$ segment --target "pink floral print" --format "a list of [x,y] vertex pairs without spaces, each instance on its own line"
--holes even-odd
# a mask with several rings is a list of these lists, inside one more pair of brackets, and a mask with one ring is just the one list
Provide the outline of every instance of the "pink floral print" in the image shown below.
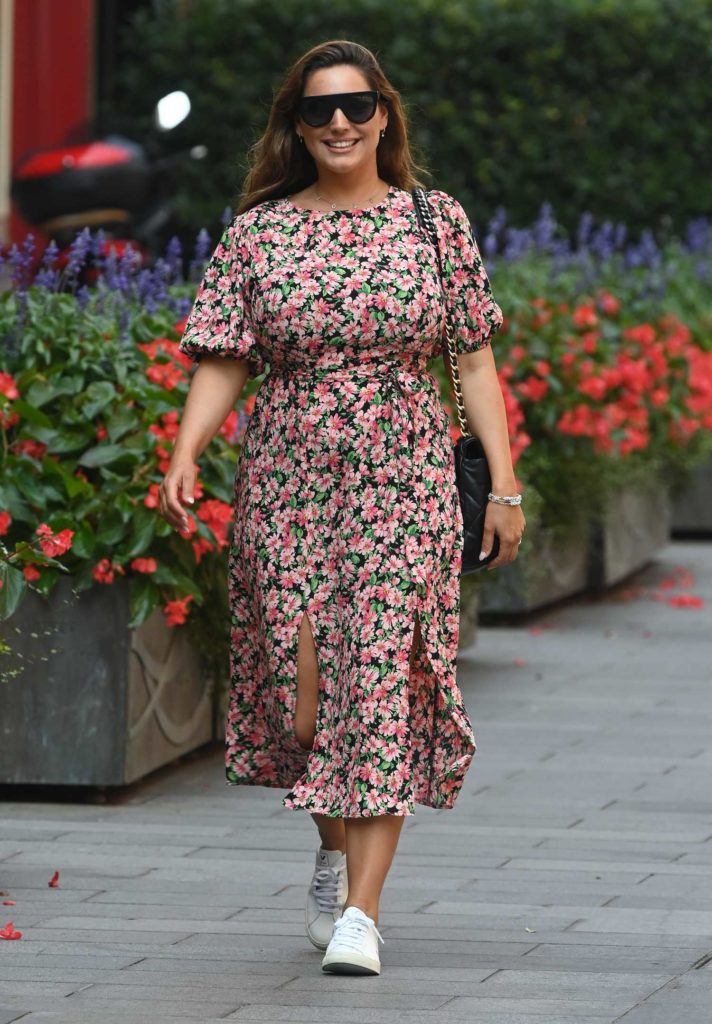
[[[391,186],[385,199],[370,208],[328,212],[303,210],[287,198],[268,200],[233,218],[209,262],[182,339],[180,349],[196,360],[207,354],[245,360],[252,376],[264,374],[245,435],[235,479],[234,522],[228,579],[231,614],[231,689],[226,745],[227,783],[289,788],[282,805],[336,817],[414,814],[414,804],[452,808],[476,749],[474,733],[456,681],[462,528],[448,418],[430,365],[443,351],[444,306],[432,244],[419,228],[410,192]],[[446,301],[461,353],[485,347],[503,321],[463,208],[445,191],[428,192],[443,257]],[[299,628],[306,614],[320,663],[316,735],[311,750],[300,746],[294,733]],[[422,635],[411,673],[408,665],[417,617]]]

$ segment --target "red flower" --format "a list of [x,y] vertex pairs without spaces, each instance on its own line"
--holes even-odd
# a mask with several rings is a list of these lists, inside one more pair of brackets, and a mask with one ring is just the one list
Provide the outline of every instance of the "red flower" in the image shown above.
[[157,562],[155,558],[149,558],[135,558],[130,564],[131,569],[140,573],[151,574],[156,572],[157,568]]
[[7,534],[10,525],[12,521],[10,514],[6,511],[0,511],[0,536]]
[[47,446],[43,443],[30,439],[17,439],[11,447],[13,451],[23,454],[26,454],[35,459],[41,460],[45,454]]
[[149,487],[148,495],[144,499],[144,505],[149,508],[159,508],[159,484],[153,482]]
[[168,390],[172,390],[185,379],[185,375],[182,369],[171,363],[164,363],[150,365],[146,371],[146,377],[153,383]]
[[209,541],[204,538],[200,538],[196,541],[193,541],[192,544],[196,560],[196,564],[199,564],[204,554],[205,554],[213,550],[213,547]]
[[530,375],[526,380],[519,382],[515,385],[517,391],[520,396],[535,402],[540,401],[547,393],[549,389],[549,385],[547,381],[533,375]]
[[25,578],[28,582],[33,582],[39,579],[41,575],[40,571],[34,566],[30,564],[28,564],[23,567],[23,574]]
[[600,336],[600,332],[596,331],[589,331],[581,336],[581,347],[583,351],[589,355],[595,353],[597,346],[598,340]]
[[104,440],[107,436],[107,431],[105,426],[100,423],[96,429],[96,438],[100,441]]
[[43,523],[37,528],[36,532],[40,539],[39,543],[43,553],[49,557],[55,557],[64,553],[70,549],[74,533],[71,529],[66,529],[55,535],[47,523]]
[[165,616],[166,624],[170,627],[177,625],[183,624],[186,620],[188,613],[188,605],[193,599],[193,595],[187,595],[186,597],[168,602],[163,609]]
[[578,386],[578,390],[583,394],[593,399],[598,400],[602,399],[605,395],[607,390],[607,385],[605,381],[602,377],[595,377],[591,376],[581,381]]
[[197,512],[198,518],[207,525],[216,538],[218,549],[227,545],[227,531],[233,515],[233,509],[230,505],[218,499],[209,499],[201,504]]
[[92,575],[97,582],[104,584],[111,584],[114,580],[114,568],[109,558],[104,558],[97,563],[92,570]]
[[599,308],[605,315],[614,316],[619,312],[621,303],[620,301],[611,294],[607,292],[600,292],[598,298],[598,304]]
[[5,395],[7,398],[11,400],[19,398],[19,392],[15,380],[10,374],[0,371],[0,393]]
[[654,327],[648,323],[627,328],[623,330],[622,335],[624,339],[636,342],[642,347],[646,347],[653,344],[656,339],[656,333]]
[[573,320],[577,327],[594,327],[598,322],[598,318],[594,306],[590,304],[582,304],[573,311]]

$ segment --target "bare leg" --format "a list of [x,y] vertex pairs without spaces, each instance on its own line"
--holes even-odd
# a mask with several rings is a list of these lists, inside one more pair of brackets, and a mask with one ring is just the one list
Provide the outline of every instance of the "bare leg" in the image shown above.
[[[395,854],[405,816],[401,815],[381,815],[368,818],[345,818],[347,863],[349,886],[348,898],[344,907],[357,906],[378,924],[379,902],[384,883]],[[415,656],[421,639],[419,619],[416,618],[410,657],[410,671],[412,672]]]
[[[378,924],[379,903],[382,889],[396,850],[404,819],[403,815],[381,815],[368,818],[332,818],[324,814],[311,813],[320,834],[322,846],[326,849],[338,849],[347,853],[349,896],[345,906],[358,906]],[[295,711],[295,733],[301,746],[310,750],[314,740],[318,699],[319,675],[317,656],[309,621],[305,612],[300,623],[297,666],[297,703]],[[410,659],[410,672],[421,638],[419,621],[416,617]]]
[[[317,654],[307,613],[302,616],[299,633],[297,661],[297,699],[294,720],[295,734],[300,745],[305,749],[311,749],[315,735],[319,688],[319,671]],[[323,849],[346,851],[344,820],[317,813],[311,814],[320,835]]]
[[362,910],[378,924],[379,902],[385,879],[393,859],[405,816],[381,815],[368,818],[346,818],[346,846],[349,887],[348,899],[344,907],[356,906]]

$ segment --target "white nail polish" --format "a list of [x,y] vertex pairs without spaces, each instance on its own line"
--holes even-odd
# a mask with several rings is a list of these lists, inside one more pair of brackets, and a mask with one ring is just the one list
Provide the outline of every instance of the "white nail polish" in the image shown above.
[[487,552],[485,551],[481,551],[479,555],[479,560],[483,560],[487,555]]

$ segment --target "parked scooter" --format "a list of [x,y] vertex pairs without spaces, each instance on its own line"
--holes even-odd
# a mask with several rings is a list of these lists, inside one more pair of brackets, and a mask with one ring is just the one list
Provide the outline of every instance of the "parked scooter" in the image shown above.
[[175,172],[189,160],[202,160],[208,155],[207,147],[199,145],[173,153],[166,153],[161,137],[167,135],[188,117],[192,105],[186,93],[177,91],[162,98],[156,105],[154,119],[156,132],[142,145],[118,135],[109,135],[82,145],[35,150],[21,158],[13,169],[11,195],[23,219],[38,228],[60,247],[59,266],[66,262],[70,245],[80,231],[87,227],[93,232],[102,229],[105,238],[104,250],[113,249],[119,257],[129,243],[146,264],[163,254],[169,240],[176,232],[174,202]]

